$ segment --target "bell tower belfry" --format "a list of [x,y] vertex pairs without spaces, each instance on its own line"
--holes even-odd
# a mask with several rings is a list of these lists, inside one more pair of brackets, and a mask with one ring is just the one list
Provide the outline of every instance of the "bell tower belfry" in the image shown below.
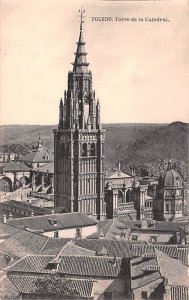
[[105,216],[104,191],[104,152],[105,130],[101,128],[100,119],[100,103],[95,97],[95,92],[92,87],[92,73],[88,69],[89,65],[86,60],[85,43],[83,39],[84,10],[80,10],[80,30],[79,39],[77,43],[77,48],[73,65],[73,70],[68,72],[68,87],[64,94],[64,100],[60,99],[59,114],[59,122],[58,129],[54,131],[54,164],[55,182],[54,186],[55,192],[55,208],[61,207],[68,212],[81,212],[93,215],[98,219]]

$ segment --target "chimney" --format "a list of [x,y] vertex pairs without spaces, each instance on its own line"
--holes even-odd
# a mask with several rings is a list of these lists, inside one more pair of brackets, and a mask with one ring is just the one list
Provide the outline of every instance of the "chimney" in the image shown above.
[[104,239],[104,234],[102,230],[101,230],[99,235],[99,239]]
[[163,280],[164,287],[163,300],[171,300],[172,296],[171,298],[171,287],[167,278],[164,277]]
[[6,214],[4,214],[3,217],[3,223],[6,224],[7,222],[6,218]]
[[10,221],[13,217],[13,216],[11,212],[10,211],[9,217]]

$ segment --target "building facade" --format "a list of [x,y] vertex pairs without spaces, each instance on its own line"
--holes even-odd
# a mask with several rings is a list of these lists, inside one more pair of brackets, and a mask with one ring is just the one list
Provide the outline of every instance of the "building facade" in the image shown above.
[[54,157],[55,179],[54,191],[55,193],[55,208],[62,207],[68,212],[81,212],[90,214],[95,216],[99,219],[105,215],[104,194],[104,150],[105,130],[101,128],[100,119],[100,106],[99,101],[95,97],[95,92],[92,87],[92,73],[88,69],[88,64],[86,60],[85,43],[83,40],[83,12],[81,12],[81,19],[79,39],[72,71],[68,73],[68,88],[64,95],[64,102],[61,98],[59,110],[59,122],[58,129],[54,131]]
[[160,176],[158,184],[156,191],[156,197],[154,203],[154,218],[157,220],[162,220],[171,221],[175,219],[182,218],[183,214],[184,200],[184,191],[183,180],[179,173],[175,170],[174,171],[172,161],[169,161],[167,169],[167,171]]

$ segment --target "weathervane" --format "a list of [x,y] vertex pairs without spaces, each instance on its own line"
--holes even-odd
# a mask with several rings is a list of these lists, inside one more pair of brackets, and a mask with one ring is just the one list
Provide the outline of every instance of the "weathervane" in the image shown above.
[[80,19],[80,31],[82,31],[82,25],[84,22],[85,15],[84,17],[84,15],[85,11],[81,6],[81,9],[77,12],[81,13],[78,15]]

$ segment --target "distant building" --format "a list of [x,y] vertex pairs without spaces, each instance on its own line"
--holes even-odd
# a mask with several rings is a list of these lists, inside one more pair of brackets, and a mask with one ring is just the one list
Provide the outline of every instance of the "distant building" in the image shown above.
[[12,219],[8,219],[7,222],[10,225],[15,226],[21,228],[26,228],[35,232],[40,233],[46,236],[51,237],[62,238],[60,237],[69,238],[73,238],[77,237],[80,238],[84,238],[95,232],[97,223],[93,220],[87,216],[82,213],[71,213],[55,214],[39,216],[33,216],[25,218]]
[[34,169],[43,165],[49,162],[49,155],[48,151],[44,148],[40,137],[39,136],[38,145],[37,143],[37,148],[33,150],[27,154],[20,157],[19,160],[20,161],[25,163],[25,164],[33,169]]
[[188,223],[178,222],[157,221],[153,220],[130,220],[119,218],[121,219],[116,219],[103,221],[98,223],[98,227],[96,232],[92,234],[89,238],[94,239],[105,239],[135,241],[151,243],[158,243],[162,245],[169,244],[178,244],[178,245],[182,244],[184,245],[189,243],[188,239],[189,239],[188,227]]
[[145,185],[139,185],[139,182],[136,180],[134,180],[133,188],[132,188],[130,197],[134,203],[134,208],[136,209],[137,213],[137,218],[138,220],[147,219],[153,219],[154,200],[154,197],[150,196],[149,193],[149,186]]
[[0,155],[0,163],[9,162],[14,162],[18,160],[19,154],[17,153],[11,153],[13,152],[9,153],[1,152]]
[[100,106],[99,102],[96,98],[92,85],[92,73],[88,69],[88,64],[86,61],[85,43],[83,39],[82,21],[81,20],[79,40],[77,44],[77,50],[75,54],[75,60],[73,64],[73,71],[68,73],[68,89],[64,95],[64,101],[60,100],[59,115],[59,121],[58,130],[54,130],[54,143],[55,183],[54,188],[55,196],[55,208],[62,207],[68,212],[80,212],[93,215],[99,219],[104,218],[106,214],[104,200],[104,150],[105,130],[101,128],[100,117]]
[[[6,223],[6,218],[7,220],[7,222],[12,220],[12,218],[29,217],[33,215],[37,216],[38,215],[50,214],[52,210],[44,208],[35,206],[25,201],[8,200],[1,203],[0,204],[0,211],[1,217],[3,214],[5,218],[4,219]],[[5,217],[8,217],[8,220],[7,218]]]
[[[77,246],[73,243],[68,242],[56,255],[27,255],[7,269],[8,279],[18,290],[23,299],[31,298],[36,299],[42,298],[47,299],[82,299],[105,300],[110,299],[114,300],[133,299],[144,299],[187,300],[189,291],[188,278],[188,267],[179,260],[172,258],[163,251],[149,245],[134,245],[138,252],[128,249],[126,257],[120,256],[110,256],[108,242],[106,246],[101,243],[101,248],[97,251],[87,250],[85,247]],[[117,242],[117,247],[122,244]],[[71,253],[68,253],[68,248]]]
[[173,169],[173,166],[172,161],[169,161],[167,171],[160,176],[156,192],[156,197],[154,203],[154,215],[155,219],[160,220],[173,220],[178,218],[182,218],[183,214],[184,204],[184,191],[183,180],[181,176],[177,171]]
[[56,238],[49,237],[24,229],[16,227],[12,225],[0,223],[0,265],[4,267],[4,272],[0,274],[2,287],[0,294],[6,297],[13,294],[17,294],[24,299],[38,299],[43,297],[46,299],[69,299],[69,295],[72,299],[110,299],[114,300],[121,299],[141,299],[188,300],[188,294],[189,288],[187,275],[189,263],[189,249],[184,245],[170,245],[132,241],[109,239],[86,239],[78,238],[74,239]]
[[21,162],[8,162],[6,163],[0,163],[0,191],[4,192],[6,193],[11,192],[18,188],[25,186],[29,184],[31,179],[30,177],[30,173],[31,169],[23,163]]
[[129,219],[136,219],[136,211],[134,208],[134,203],[132,200],[131,196],[131,192],[134,180],[134,177],[121,171],[120,168],[120,164],[118,170],[109,176],[106,180],[105,192],[105,196],[106,210],[107,218],[111,219],[113,218],[117,218],[120,216],[128,216]]

